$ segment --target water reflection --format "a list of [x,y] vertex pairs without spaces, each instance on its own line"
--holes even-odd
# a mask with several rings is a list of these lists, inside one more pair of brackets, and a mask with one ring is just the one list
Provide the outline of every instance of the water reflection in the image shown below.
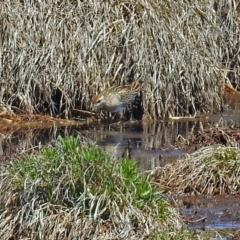
[[177,149],[174,145],[176,138],[179,134],[185,136],[189,130],[196,123],[190,122],[169,122],[147,123],[140,122],[136,123],[126,122],[128,123],[121,123],[101,125],[101,124],[91,127],[86,130],[82,129],[78,131],[85,136],[90,138],[112,155],[115,158],[121,157],[125,149],[128,145],[130,139],[132,151],[132,157],[137,160],[138,167],[142,171],[151,170],[158,166],[162,166],[169,162],[173,161],[183,153],[182,151]]
[[[179,134],[184,138],[188,137],[189,132],[196,133],[199,129],[201,123],[205,129],[210,125],[215,124],[221,119],[222,126],[227,126],[233,123],[240,127],[240,115],[235,115],[230,112],[219,115],[213,115],[208,119],[195,119],[191,121],[187,120],[156,122],[145,122],[99,123],[92,125],[61,127],[53,127],[49,129],[28,129],[14,130],[6,132],[0,132],[0,161],[3,163],[13,158],[22,152],[31,151],[40,146],[45,145],[52,141],[55,141],[58,136],[75,136],[80,134],[95,142],[111,154],[115,158],[121,157],[130,140],[132,151],[131,150],[132,157],[136,160],[138,168],[142,172],[147,171],[174,161],[187,151],[187,148],[183,150],[177,148],[174,143]],[[215,207],[210,208],[210,213],[206,207],[197,206],[199,215],[194,214],[196,207],[185,207],[185,204],[182,208],[181,213],[187,217],[198,216],[199,218],[203,214],[207,214],[214,217],[213,219],[209,217],[207,222],[206,220],[203,226],[202,223],[190,224],[188,229],[205,228],[224,228],[229,227],[234,228],[231,218],[227,219],[223,219],[219,217],[222,212],[222,208],[218,207],[217,211]],[[229,209],[229,205],[225,202],[226,208]],[[212,215],[213,210],[216,214]],[[217,223],[216,219],[220,220]]]
[[222,124],[228,126],[233,121],[235,125],[239,124],[240,120],[239,114],[237,115],[230,112],[224,114],[213,115],[208,119],[194,119],[190,121],[183,120],[173,121],[149,122],[133,122],[97,123],[94,125],[87,125],[76,127],[52,127],[51,129],[39,130],[35,129],[19,130],[0,134],[0,159],[3,161],[7,160],[26,150],[30,151],[38,146],[45,145],[51,141],[56,139],[58,135],[65,136],[76,135],[81,134],[86,137],[89,138],[107,151],[115,158],[121,157],[130,139],[132,151],[132,156],[137,162],[138,167],[140,171],[147,171],[159,166],[163,166],[168,163],[176,160],[182,154],[188,150],[186,149],[182,150],[177,148],[175,145],[176,138],[180,135],[185,139],[190,132],[197,133],[200,122],[204,127],[217,122],[222,118]]

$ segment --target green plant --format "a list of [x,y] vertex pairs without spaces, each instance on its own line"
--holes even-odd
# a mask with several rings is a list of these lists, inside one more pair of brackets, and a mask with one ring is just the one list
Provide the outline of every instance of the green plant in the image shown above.
[[[128,159],[112,160],[108,154],[80,136],[76,138],[72,137],[64,138],[59,137],[57,141],[51,145],[44,148],[39,152],[13,160],[10,165],[6,166],[1,169],[0,195],[1,219],[12,218],[11,225],[8,220],[2,225],[4,230],[0,234],[1,239],[6,239],[10,233],[19,237],[27,236],[33,239],[39,238],[38,232],[56,240],[57,236],[62,238],[66,235],[61,235],[61,225],[68,233],[69,227],[79,236],[85,236],[93,234],[93,229],[82,229],[86,222],[96,225],[94,232],[100,238],[106,223],[111,226],[105,230],[110,235],[119,236],[127,223],[126,237],[136,233],[148,236],[158,231],[166,229],[170,226],[178,231],[182,226],[180,219],[175,211],[170,208],[159,192],[150,184],[149,177],[138,172],[134,161]],[[111,228],[119,230],[112,232]],[[171,222],[175,223],[174,228]]]

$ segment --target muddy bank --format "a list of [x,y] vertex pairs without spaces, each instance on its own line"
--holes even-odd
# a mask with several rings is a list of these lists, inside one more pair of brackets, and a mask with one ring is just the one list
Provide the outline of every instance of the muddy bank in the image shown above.
[[202,230],[209,229],[240,229],[240,195],[218,195],[216,196],[178,196],[178,200],[175,202],[175,206],[178,207],[187,224],[189,229],[204,229]]

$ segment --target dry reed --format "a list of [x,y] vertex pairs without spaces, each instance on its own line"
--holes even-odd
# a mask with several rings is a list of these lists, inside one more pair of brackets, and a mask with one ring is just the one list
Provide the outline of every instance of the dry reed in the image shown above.
[[168,164],[162,168],[157,169],[154,173],[154,180],[159,189],[166,191],[177,193],[190,193],[210,195],[221,194],[239,194],[240,192],[240,153],[239,149],[235,147],[225,147],[218,145],[215,146],[203,148],[194,153],[183,158],[172,164]]
[[222,105],[219,88],[226,79],[231,78],[235,86],[239,86],[239,68],[238,49],[239,37],[238,1],[213,0],[209,1],[145,1],[141,0],[133,1],[72,1],[19,1],[2,1],[0,11],[0,34],[1,38],[0,51],[1,58],[0,65],[0,102],[26,110],[30,113],[44,112],[56,116],[71,117],[73,109],[91,110],[90,98],[93,94],[111,85],[119,85],[139,79],[144,81],[142,96],[142,104],[145,118],[156,119],[160,117],[194,115],[197,111],[208,112],[218,111]]

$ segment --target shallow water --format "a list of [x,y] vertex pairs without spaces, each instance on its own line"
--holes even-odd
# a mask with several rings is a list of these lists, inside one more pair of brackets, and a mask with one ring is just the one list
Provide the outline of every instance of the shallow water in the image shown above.
[[222,114],[212,115],[208,118],[187,120],[182,119],[178,120],[153,122],[141,122],[136,121],[132,122],[110,122],[98,123],[80,126],[54,127],[46,129],[30,129],[10,130],[6,133],[0,131],[0,160],[7,160],[17,153],[22,151],[34,149],[40,145],[44,145],[57,138],[58,135],[64,136],[75,135],[75,136],[80,134],[90,139],[106,150],[115,157],[117,158],[122,155],[126,147],[132,147],[131,155],[137,162],[141,171],[151,170],[158,166],[162,166],[169,162],[171,162],[186,152],[192,152],[194,149],[189,148],[179,149],[175,143],[178,136],[186,138],[190,131],[191,132],[198,133],[197,132],[201,123],[205,128],[210,124],[218,123],[221,118],[221,124],[224,126],[228,126],[233,123],[238,126],[240,126],[240,113],[238,114],[230,112],[227,112]]
[[[175,145],[176,138],[180,135],[185,139],[190,132],[197,132],[201,123],[205,128],[210,124],[214,124],[218,123],[224,126],[228,126],[234,123],[236,126],[240,126],[240,114],[228,111],[222,114],[212,115],[207,119],[185,119],[168,121],[150,122],[112,122],[96,123],[93,125],[62,127],[53,127],[50,129],[37,129],[19,130],[6,133],[0,133],[0,160],[4,162],[24,151],[31,151],[56,139],[58,135],[65,136],[73,135],[75,136],[80,134],[95,142],[111,154],[115,158],[121,157],[126,149],[130,149],[131,157],[136,160],[139,171],[150,171],[159,166],[163,166],[174,161],[187,152],[190,153],[195,149],[189,148],[180,149]],[[207,200],[199,197],[194,200],[189,198],[185,199],[178,199],[182,202],[181,209],[181,213],[187,218],[194,220],[188,225],[189,229],[197,229],[214,228],[212,229],[240,228],[240,203],[240,199],[234,202],[235,198],[231,196],[227,198],[219,198],[216,205],[216,199],[208,198]],[[204,217],[204,222],[195,222],[199,219]]]
[[181,214],[185,216],[190,222],[188,229],[192,229],[240,229],[240,196],[218,195],[213,197],[195,196],[179,197],[178,199],[180,203],[181,207]]

